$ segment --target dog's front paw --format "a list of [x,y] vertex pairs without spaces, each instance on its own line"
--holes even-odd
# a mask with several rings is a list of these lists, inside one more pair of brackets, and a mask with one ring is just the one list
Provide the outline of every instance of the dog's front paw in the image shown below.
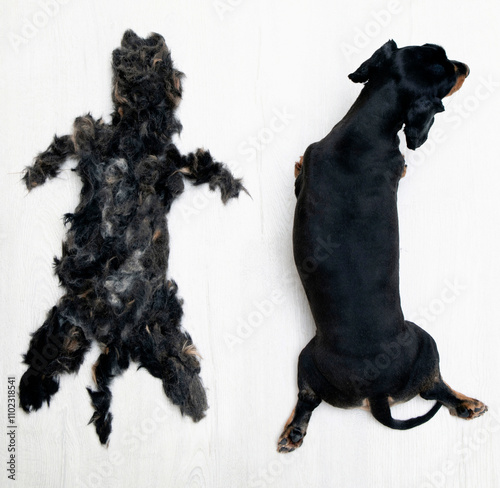
[[295,165],[294,170],[294,174],[295,178],[297,178],[302,168],[303,162],[303,156],[301,156],[299,162],[296,162]]
[[286,427],[284,431],[281,435],[278,444],[278,452],[283,453],[288,453],[293,451],[298,448],[302,445],[305,434],[298,428],[290,425]]
[[454,409],[450,409],[450,414],[464,419],[469,420],[476,418],[482,415],[488,411],[488,407],[483,403],[478,400],[470,398],[471,399],[464,400],[459,406]]

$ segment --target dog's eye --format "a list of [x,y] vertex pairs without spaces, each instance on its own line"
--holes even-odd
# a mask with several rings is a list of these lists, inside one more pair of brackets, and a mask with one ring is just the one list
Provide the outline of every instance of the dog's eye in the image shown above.
[[438,76],[443,76],[445,73],[445,67],[440,64],[435,64],[430,67],[430,71],[433,75]]

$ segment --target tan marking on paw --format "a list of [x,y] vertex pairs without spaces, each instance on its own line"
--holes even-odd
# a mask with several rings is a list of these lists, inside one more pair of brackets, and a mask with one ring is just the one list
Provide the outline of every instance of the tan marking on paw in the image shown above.
[[294,175],[296,179],[301,170],[303,163],[303,156],[301,156],[299,162],[295,162]]
[[465,419],[466,420],[471,420],[480,416],[481,416],[488,411],[488,407],[482,402],[476,399],[467,396],[461,393],[454,390],[447,385],[450,389],[455,397],[462,401],[458,408],[449,408],[450,415]]
[[303,437],[299,442],[295,443],[289,437],[292,430],[291,424],[295,415],[295,409],[294,409],[285,424],[284,430],[279,438],[277,450],[280,453],[286,453],[291,452],[301,446],[303,442]]
[[277,451],[280,453],[288,453],[293,451],[301,446],[303,442],[304,436],[297,442],[293,442],[290,437],[290,435],[293,429],[290,425],[281,435],[278,442],[278,446]]

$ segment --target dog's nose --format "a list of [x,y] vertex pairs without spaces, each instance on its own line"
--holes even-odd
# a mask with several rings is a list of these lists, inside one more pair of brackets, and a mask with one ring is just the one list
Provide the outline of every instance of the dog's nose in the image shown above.
[[455,65],[455,70],[459,76],[463,76],[463,75],[467,78],[470,73],[470,68],[464,63],[462,63],[457,61],[453,61],[454,67]]

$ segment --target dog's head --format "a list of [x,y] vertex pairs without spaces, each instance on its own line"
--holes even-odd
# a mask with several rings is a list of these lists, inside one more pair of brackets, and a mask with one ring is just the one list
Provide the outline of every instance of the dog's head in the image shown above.
[[131,29],[124,33],[121,43],[121,47],[114,50],[112,55],[113,83],[112,97],[116,112],[122,117],[127,113],[134,112],[149,111],[155,108],[161,110],[170,111],[175,109],[179,103],[182,95],[181,79],[183,74],[174,68],[169,51],[162,36],[155,33],[146,38],[139,37]]
[[400,101],[405,106],[404,129],[407,145],[411,149],[415,149],[421,146],[427,139],[429,130],[433,123],[435,114],[445,110],[441,100],[457,91],[462,85],[470,70],[466,64],[448,59],[444,49],[438,45],[428,44],[421,46],[410,46],[399,49],[394,41],[390,40],[379,49],[353,73],[348,76],[352,81],[377,85],[390,80],[397,84]]

